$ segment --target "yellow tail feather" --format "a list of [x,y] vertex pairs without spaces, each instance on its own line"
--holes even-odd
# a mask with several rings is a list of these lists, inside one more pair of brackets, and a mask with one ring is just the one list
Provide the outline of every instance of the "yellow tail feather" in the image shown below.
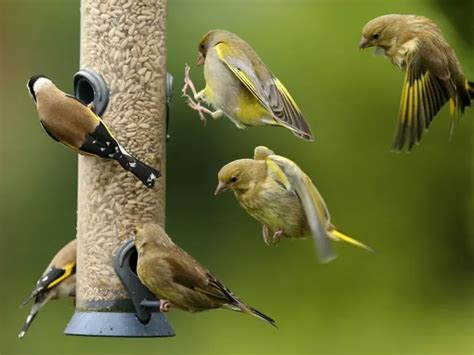
[[350,244],[364,249],[371,252],[374,252],[374,250],[368,246],[350,237],[335,229],[332,229],[329,233],[329,235],[333,240],[338,241],[343,241]]

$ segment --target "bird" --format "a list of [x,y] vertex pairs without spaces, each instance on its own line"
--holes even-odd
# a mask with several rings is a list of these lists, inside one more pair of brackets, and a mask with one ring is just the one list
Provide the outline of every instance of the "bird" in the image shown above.
[[[185,71],[185,84],[182,90],[183,96],[187,98],[188,105],[193,109],[199,112],[200,118],[205,122],[205,113],[216,119],[226,114],[237,127],[242,129],[251,126],[278,126],[287,128],[296,136],[308,141],[313,141],[314,137],[309,126],[291,95],[281,82],[273,75],[250,45],[235,34],[224,30],[213,30],[206,33],[199,42],[197,66],[204,65],[205,88],[198,93],[189,75],[190,67],[186,64]],[[216,109],[214,112],[200,104],[202,100]],[[192,91],[193,97],[187,94],[188,87]]]
[[311,235],[315,240],[320,261],[325,264],[335,258],[335,254],[331,245],[331,241],[343,241],[367,250],[372,251],[368,246],[346,235],[336,228],[331,222],[328,209],[321,195],[309,177],[292,161],[284,157],[277,155],[270,149],[264,146],[257,146],[254,151],[254,159],[239,159],[231,162],[222,167],[218,173],[218,184],[214,195],[229,190],[233,191],[238,202],[249,214],[263,225],[262,234],[266,245],[278,245],[282,237],[298,239]]
[[172,241],[162,227],[154,223],[147,223],[141,226],[135,226],[133,237],[138,256],[137,261],[137,274],[141,282],[154,294],[160,299],[160,311],[165,312],[169,311],[172,306],[192,313],[202,311],[221,308],[246,313],[256,317],[274,326],[275,322],[272,318],[247,305],[240,300],[202,265]]
[[149,188],[153,188],[155,182],[160,176],[160,172],[135,158],[122,147],[113,135],[111,131],[98,115],[94,111],[93,105],[86,105],[74,97],[63,92],[47,77],[41,74],[32,76],[28,81],[27,86],[30,95],[35,103],[41,124],[48,135],[79,154],[92,155],[100,158],[115,160],[126,170],[131,172]]
[[371,20],[363,27],[361,40],[359,44],[360,49],[375,47],[375,53],[386,56],[393,64],[406,72],[402,90],[398,121],[393,143],[393,150],[400,151],[407,145],[409,151],[420,142],[423,132],[428,129],[432,120],[444,105],[449,101],[451,124],[451,134],[455,118],[463,114],[466,107],[470,106],[471,101],[474,97],[474,83],[467,80],[463,72],[462,67],[453,49],[447,42],[438,26],[431,20],[423,16],[391,14],[378,17]]
[[18,336],[20,339],[24,337],[34,319],[38,313],[47,302],[52,299],[62,299],[71,297],[75,298],[76,290],[76,266],[77,240],[75,239],[67,244],[55,255],[42,275],[37,282],[35,287],[31,294],[22,304],[22,307],[34,299],[30,312]]

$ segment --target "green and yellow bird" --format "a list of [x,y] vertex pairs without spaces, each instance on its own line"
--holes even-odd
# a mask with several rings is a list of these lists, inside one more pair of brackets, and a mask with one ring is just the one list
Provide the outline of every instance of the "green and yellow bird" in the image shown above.
[[74,151],[81,154],[92,155],[104,159],[111,159],[117,161],[125,170],[129,171],[141,180],[143,184],[149,188],[153,188],[155,182],[160,176],[160,172],[137,159],[127,152],[112,134],[111,131],[90,106],[86,106],[82,102],[58,89],[50,79],[43,75],[34,75],[28,80],[27,87],[29,92],[36,105],[36,107],[41,124],[48,135]]
[[76,266],[77,240],[74,239],[63,247],[53,258],[44,272],[37,282],[35,287],[28,299],[22,303],[22,306],[27,304],[30,300],[35,299],[30,312],[18,336],[19,338],[23,338],[38,313],[47,302],[52,299],[74,298],[76,293]]
[[263,225],[263,239],[268,244],[278,244],[282,236],[289,238],[303,238],[310,235],[315,239],[321,262],[329,262],[336,256],[332,250],[331,241],[343,241],[368,250],[372,250],[360,242],[349,237],[338,230],[331,222],[329,212],[323,199],[309,177],[292,161],[284,157],[276,155],[268,148],[259,145],[254,152],[254,159],[239,159],[224,166],[218,173],[218,184],[215,194],[228,190],[232,190],[241,206],[253,217]]
[[387,57],[393,64],[406,71],[401,98],[398,124],[393,144],[394,150],[402,150],[406,143],[409,150],[421,140],[423,131],[427,130],[431,122],[440,109],[449,101],[450,105],[450,116],[453,124],[455,118],[461,115],[474,97],[474,83],[467,81],[459,61],[454,51],[447,42],[438,26],[431,20],[423,16],[391,14],[378,17],[370,21],[363,27],[360,48],[376,47],[376,54],[381,54]]
[[[189,65],[185,69],[185,84],[183,88],[183,96],[187,97],[189,106],[199,112],[201,120],[205,120],[205,113],[216,119],[224,115],[228,116],[237,127],[242,129],[249,126],[261,126],[268,125],[285,127],[298,137],[310,141],[314,140],[311,130],[294,100],[280,81],[273,75],[250,45],[235,34],[222,30],[213,30],[206,33],[201,40],[198,48],[199,54],[197,65],[204,65],[205,88],[198,93],[189,77]],[[204,101],[214,107],[214,111],[202,106],[199,101]],[[187,94],[188,87],[193,91],[194,99]]]
[[148,223],[135,229],[134,242],[138,253],[137,270],[138,277],[144,285],[160,299],[160,311],[165,312],[174,307],[193,313],[213,309],[226,309],[245,313],[256,317],[274,326],[276,321],[244,303],[238,298],[203,266],[190,255],[174,243],[164,230],[158,224]]

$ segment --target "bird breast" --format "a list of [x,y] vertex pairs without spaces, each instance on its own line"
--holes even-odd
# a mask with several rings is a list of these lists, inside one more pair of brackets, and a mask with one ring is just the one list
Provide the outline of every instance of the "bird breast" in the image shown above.
[[306,234],[306,218],[300,200],[293,190],[287,190],[272,179],[268,178],[259,186],[243,194],[236,194],[237,198],[244,209],[254,218],[274,231],[283,230],[284,235],[291,238],[301,237]]
[[240,83],[238,80],[226,65],[219,58],[215,49],[210,49],[207,53],[204,68],[204,74],[206,82],[205,94],[207,100],[212,106],[225,112],[227,116],[233,117],[238,106],[238,98],[240,87]]

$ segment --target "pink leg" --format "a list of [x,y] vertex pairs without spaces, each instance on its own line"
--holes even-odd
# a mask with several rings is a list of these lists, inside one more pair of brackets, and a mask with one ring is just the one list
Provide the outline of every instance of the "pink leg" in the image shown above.
[[190,88],[194,97],[195,100],[198,100],[198,94],[192,81],[189,74],[190,72],[190,67],[187,63],[185,66],[184,82],[185,84],[182,89],[182,96],[190,98],[190,97],[187,93],[187,89]]
[[[184,80],[184,85],[182,91],[182,96],[186,98],[186,102],[190,108],[198,112],[200,117],[201,121],[206,122],[205,114],[209,114],[212,118],[216,119],[222,116],[223,112],[220,110],[213,111],[201,105],[200,101],[202,100],[202,92],[197,92],[193,83],[189,76],[190,68],[186,63],[185,69]],[[193,97],[186,92],[188,88],[192,90]]]

